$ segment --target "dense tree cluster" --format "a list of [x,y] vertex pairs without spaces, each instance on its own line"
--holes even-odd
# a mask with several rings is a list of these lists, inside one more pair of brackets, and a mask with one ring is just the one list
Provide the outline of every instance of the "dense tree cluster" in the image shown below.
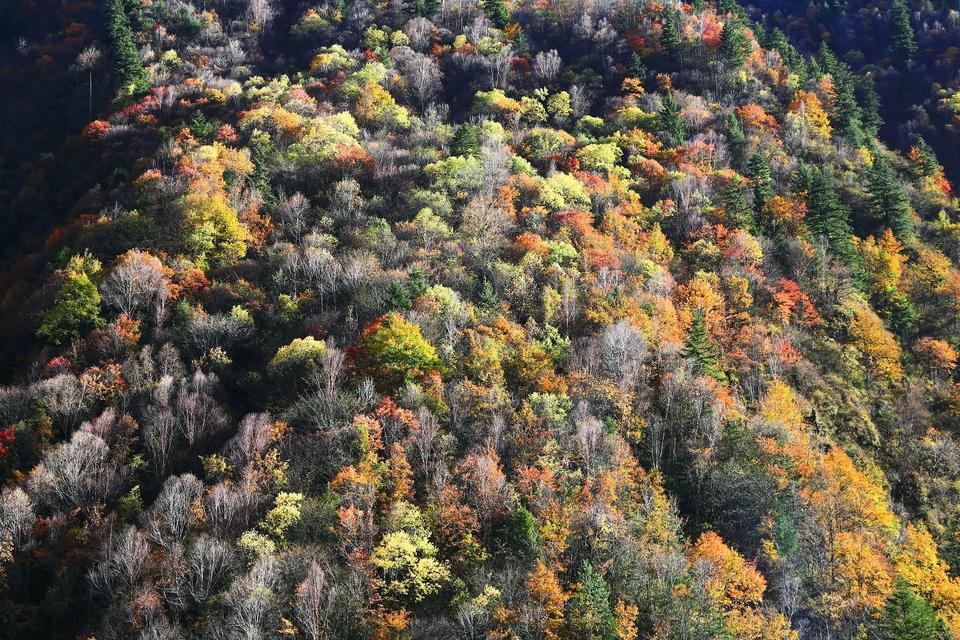
[[[11,220],[32,206],[46,219],[27,224],[0,278],[0,475],[0,637],[119,639],[404,638],[594,640],[683,639],[960,638],[960,382],[960,211],[937,149],[915,134],[902,154],[881,139],[882,96],[845,55],[804,46],[734,2],[478,2],[348,3],[110,1],[99,11],[65,2],[58,16],[96,15],[58,32],[34,14],[49,4],[38,0],[10,10],[21,29],[48,29],[48,40],[23,43],[15,67],[73,70],[82,113],[93,116],[62,144],[17,191]],[[905,73],[922,54],[909,5],[898,0],[890,8],[892,64]]]

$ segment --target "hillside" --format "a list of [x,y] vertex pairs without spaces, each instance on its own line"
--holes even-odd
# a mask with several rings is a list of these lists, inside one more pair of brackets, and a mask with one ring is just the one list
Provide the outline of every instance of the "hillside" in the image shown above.
[[326,639],[679,640],[960,639],[960,210],[951,185],[960,177],[952,48],[959,32],[951,6],[858,1],[820,6],[764,2],[418,0],[411,2],[252,0],[15,0],[0,10],[0,77],[13,90],[1,109],[0,194],[0,638],[196,640]]

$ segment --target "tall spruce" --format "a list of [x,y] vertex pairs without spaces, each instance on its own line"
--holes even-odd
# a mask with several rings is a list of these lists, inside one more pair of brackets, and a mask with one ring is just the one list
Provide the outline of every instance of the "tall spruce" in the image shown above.
[[898,179],[893,167],[883,156],[876,154],[872,166],[868,170],[869,209],[873,218],[881,221],[892,229],[895,235],[902,240],[912,237],[915,232],[913,217],[908,197]]
[[743,158],[746,147],[746,139],[741,122],[734,113],[730,113],[727,117],[726,121],[727,125],[727,133],[729,145],[733,155],[733,164],[738,165],[742,163]]
[[734,228],[741,228],[753,230],[755,225],[752,206],[750,200],[751,188],[745,180],[738,176],[724,187],[721,193],[721,200],[729,225]]
[[134,35],[126,11],[126,5],[125,0],[110,0],[107,10],[106,21],[106,30],[116,73],[120,80],[123,91],[128,94],[140,94],[146,92],[148,88],[148,78],[135,43]]
[[760,154],[755,154],[750,157],[747,165],[748,175],[753,185],[753,199],[754,209],[757,214],[761,213],[766,202],[773,194],[773,190],[770,165],[764,156]]
[[891,50],[895,64],[902,70],[915,55],[917,51],[917,46],[914,35],[914,31],[910,19],[910,13],[909,9],[903,0],[894,0],[891,6]]
[[848,265],[853,266],[858,256],[851,240],[852,234],[849,209],[842,203],[830,177],[819,169],[808,167],[800,167],[795,178],[795,189],[806,193],[807,214],[806,219],[809,230],[815,237],[825,237],[832,252]]
[[750,43],[744,31],[742,24],[737,19],[730,19],[725,23],[721,32],[720,47],[720,51],[725,61],[732,65],[736,69],[742,67],[750,51]]
[[698,374],[710,377],[722,382],[726,380],[726,375],[720,364],[720,351],[707,330],[706,321],[703,310],[698,308],[694,310],[691,324],[685,346],[682,352],[683,356],[693,361]]
[[864,133],[872,138],[876,137],[884,123],[880,113],[881,107],[881,99],[876,87],[875,79],[871,76],[863,76],[859,82],[862,110],[862,121]]
[[878,626],[878,640],[945,640],[950,637],[939,618],[934,608],[921,598],[914,594],[903,579],[897,579],[894,593],[888,599]]
[[672,93],[668,93],[663,100],[663,106],[659,113],[661,121],[661,129],[668,134],[671,143],[675,146],[681,145],[686,139],[686,128],[681,116],[681,109],[680,105]]
[[661,44],[670,58],[682,62],[681,57],[682,52],[679,21],[679,14],[675,8],[668,6],[663,9],[662,18]]

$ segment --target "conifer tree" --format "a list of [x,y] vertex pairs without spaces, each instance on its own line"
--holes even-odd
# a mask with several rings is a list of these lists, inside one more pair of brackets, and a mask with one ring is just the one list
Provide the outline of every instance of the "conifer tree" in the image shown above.
[[750,45],[742,26],[737,20],[728,20],[721,31],[720,50],[723,58],[736,69],[742,67],[750,51]]
[[917,164],[919,172],[922,177],[931,177],[936,175],[940,170],[940,165],[935,152],[930,146],[922,137],[918,137],[916,144]]
[[799,51],[789,40],[782,30],[775,28],[770,38],[770,48],[777,51],[790,71],[798,76],[802,85],[808,79],[809,71],[803,56]]
[[134,35],[127,16],[125,0],[110,0],[107,10],[106,23],[106,30],[116,71],[121,81],[123,92],[131,94],[139,94],[145,92],[148,88],[146,71],[143,66],[140,56],[135,44]]
[[879,624],[879,640],[935,640],[948,638],[950,634],[942,634],[945,630],[934,609],[925,601],[913,593],[903,579],[897,579],[895,591],[888,600]]
[[833,120],[837,130],[847,137],[855,145],[859,145],[863,135],[863,116],[862,111],[856,99],[853,81],[849,71],[844,68],[838,67],[835,78],[837,96],[834,107],[834,115]]
[[506,27],[510,21],[510,10],[502,0],[484,0],[483,5],[484,11],[495,27],[502,29]]
[[679,104],[672,93],[668,93],[663,102],[663,106],[660,112],[661,123],[661,127],[669,136],[674,146],[680,146],[686,139],[686,129],[681,117],[681,108]]
[[886,159],[878,154],[875,158],[872,167],[868,169],[870,214],[877,220],[881,220],[892,229],[896,236],[902,240],[914,235],[914,224],[909,200],[892,167]]
[[629,76],[637,78],[642,81],[646,79],[648,72],[648,70],[642,58],[637,52],[632,53],[630,63],[628,69]]
[[773,191],[771,175],[771,168],[765,157],[760,154],[755,154],[750,157],[747,165],[748,171],[748,175],[753,184],[753,199],[754,209],[758,214],[762,211],[764,203],[773,195]]
[[668,6],[663,9],[662,19],[663,23],[661,35],[661,44],[670,58],[680,61],[682,52],[679,24],[679,16],[676,9]]
[[468,123],[464,123],[457,127],[451,142],[451,154],[455,156],[462,156],[467,157],[480,155],[480,144],[475,125]]
[[730,226],[738,228],[753,229],[754,225],[753,209],[749,200],[750,187],[746,182],[739,178],[731,181],[723,190],[721,194],[721,201]]
[[846,264],[853,265],[856,260],[856,253],[851,240],[852,233],[849,209],[841,202],[829,176],[817,169],[803,167],[798,173],[798,190],[806,192],[807,216],[807,224],[812,234],[826,238],[832,251]]
[[746,145],[746,138],[741,124],[736,115],[731,113],[727,117],[727,125],[729,145],[734,157],[735,164],[740,164]]
[[595,571],[589,562],[585,562],[582,567],[577,588],[569,603],[570,611],[569,621],[571,629],[569,637],[585,640],[614,640],[616,633],[615,617],[610,604],[610,589],[603,577]]
[[872,76],[863,76],[860,81],[860,89],[862,109],[862,122],[865,133],[871,137],[876,137],[884,123],[880,114],[881,104],[881,100],[876,88],[875,82]]
[[894,0],[891,6],[891,48],[895,64],[902,69],[916,53],[917,49],[913,28],[910,21],[910,11],[903,0]]
[[706,326],[705,315],[701,309],[696,309],[693,313],[692,321],[686,343],[681,355],[694,361],[698,374],[707,376],[721,382],[726,381],[726,375],[720,365],[720,356],[719,349],[710,336]]

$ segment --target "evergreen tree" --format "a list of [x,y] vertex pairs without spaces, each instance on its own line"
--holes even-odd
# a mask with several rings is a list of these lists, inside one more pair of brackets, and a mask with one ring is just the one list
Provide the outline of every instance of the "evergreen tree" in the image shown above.
[[727,124],[729,145],[734,156],[735,163],[738,164],[742,159],[746,145],[746,138],[741,124],[736,115],[731,113],[727,117]]
[[510,11],[503,0],[483,0],[483,9],[493,25],[499,29],[505,28],[510,23]]
[[641,81],[645,80],[648,74],[648,70],[642,58],[638,53],[635,52],[631,54],[631,58],[628,70],[628,76],[640,79]]
[[468,157],[472,156],[477,157],[480,155],[480,144],[476,126],[469,123],[464,123],[458,126],[451,141],[451,154],[455,156],[461,156]]
[[757,214],[761,213],[765,202],[773,195],[773,191],[771,173],[771,168],[765,157],[760,154],[753,154],[748,161],[748,175],[753,184],[753,199],[754,209]]
[[888,599],[879,625],[879,640],[935,640],[950,637],[942,635],[944,629],[934,609],[925,601],[914,594],[903,579],[897,578],[895,591]]
[[661,44],[670,58],[680,61],[682,52],[679,23],[679,16],[675,8],[668,6],[663,9],[662,20],[663,23],[661,35]]
[[535,520],[529,510],[520,505],[511,515],[506,532],[506,544],[510,550],[511,554],[518,558],[523,559],[531,558],[536,550],[538,533]]
[[668,93],[663,101],[663,106],[660,112],[661,125],[661,129],[667,133],[671,141],[674,146],[680,146],[686,139],[686,129],[681,117],[681,108],[679,104],[672,93]]
[[919,162],[919,172],[922,177],[931,177],[936,175],[940,170],[940,165],[935,152],[930,146],[921,136],[917,138],[916,146]]
[[148,88],[148,77],[135,44],[134,35],[127,16],[125,0],[110,0],[107,10],[106,21],[106,31],[114,63],[115,70],[120,79],[123,91],[129,94],[138,94],[146,92]]
[[440,5],[439,0],[415,0],[413,4],[413,13],[418,16],[429,18],[439,11]]
[[616,636],[616,622],[610,603],[610,592],[609,587],[603,577],[595,571],[589,562],[584,562],[575,592],[569,602],[569,618],[570,632],[569,637],[581,640],[614,640]]
[[724,59],[736,69],[742,67],[750,51],[750,43],[739,21],[735,20],[728,20],[725,24],[721,32],[720,51]]
[[392,281],[388,288],[385,302],[388,310],[401,310],[406,311],[412,308],[411,298],[405,286],[400,281]]
[[873,164],[868,170],[869,209],[872,217],[883,222],[892,229],[895,235],[902,240],[913,236],[915,229],[909,199],[900,183],[892,166],[883,156],[876,154]]
[[430,286],[425,273],[420,267],[414,267],[409,271],[407,287],[410,294],[411,299],[416,299],[425,293]]
[[863,114],[855,96],[853,79],[848,69],[842,66],[838,65],[835,72],[831,74],[835,80],[836,92],[836,98],[833,117],[833,122],[837,130],[844,135],[855,145],[859,145],[863,136]]
[[904,68],[917,52],[917,47],[912,26],[910,20],[910,11],[903,0],[894,0],[891,6],[891,48],[894,61],[899,68]]
[[725,186],[721,194],[721,201],[730,226],[736,228],[754,229],[754,223],[753,208],[749,200],[750,188],[746,182],[738,177]]
[[790,71],[798,76],[803,85],[810,74],[803,56],[796,47],[795,48],[781,29],[774,29],[770,38],[771,42],[769,48],[777,51]]
[[862,109],[862,122],[865,133],[871,137],[876,137],[884,123],[880,114],[881,104],[881,100],[876,88],[875,82],[872,76],[863,76],[860,81],[860,89]]
[[849,210],[841,201],[829,177],[823,171],[804,167],[798,172],[800,176],[801,190],[806,192],[807,215],[806,219],[808,227],[814,236],[822,236],[826,238],[832,251],[845,263],[852,266],[856,261],[856,253],[851,240],[852,233]]
[[726,381],[726,375],[721,367],[719,349],[710,336],[706,326],[705,316],[701,309],[696,309],[693,313],[692,321],[686,343],[681,355],[694,361],[698,374],[707,376],[721,382]]

